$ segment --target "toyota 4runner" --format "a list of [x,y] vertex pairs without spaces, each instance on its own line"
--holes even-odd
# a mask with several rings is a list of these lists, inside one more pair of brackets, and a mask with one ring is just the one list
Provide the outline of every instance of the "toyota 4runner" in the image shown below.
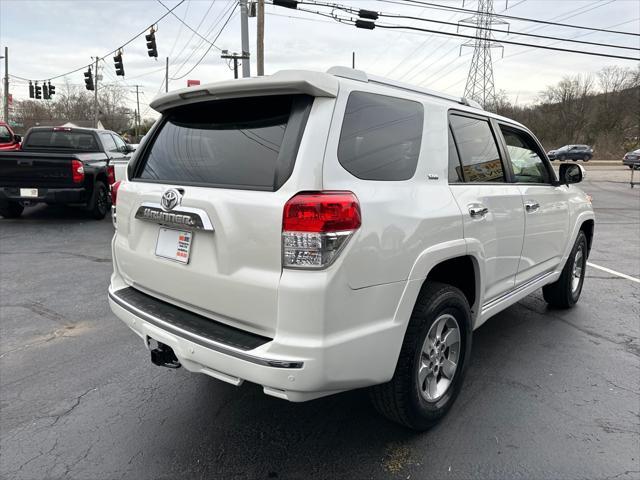
[[151,106],[162,114],[128,166],[127,179],[114,186],[116,232],[112,242],[114,269],[109,290],[110,308],[143,340],[155,364],[199,372],[237,386],[247,381],[261,385],[266,394],[296,402],[368,386],[373,403],[382,414],[413,429],[426,429],[445,414],[460,390],[471,347],[472,332],[492,316],[542,287],[545,300],[554,307],[572,307],[580,297],[594,229],[594,216],[589,197],[574,185],[585,175],[581,165],[561,164],[558,178],[536,137],[521,124],[485,111],[470,101],[368,75],[361,71],[336,66],[327,72],[283,71],[272,76],[222,82],[179,90],[156,98]]

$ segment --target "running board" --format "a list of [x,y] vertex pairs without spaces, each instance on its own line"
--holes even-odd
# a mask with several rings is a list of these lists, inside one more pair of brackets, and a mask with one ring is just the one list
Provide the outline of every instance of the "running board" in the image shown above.
[[[492,315],[512,304],[521,298],[547,283],[546,280],[557,272],[552,271],[540,275],[529,281],[482,305],[481,314],[484,320],[486,320],[485,315]],[[499,309],[495,312],[491,312],[497,307],[502,307],[503,303],[507,303],[504,307]]]

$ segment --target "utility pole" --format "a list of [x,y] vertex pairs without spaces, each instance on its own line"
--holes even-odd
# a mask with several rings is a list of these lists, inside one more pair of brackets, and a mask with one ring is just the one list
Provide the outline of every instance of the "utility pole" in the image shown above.
[[165,92],[168,92],[169,80],[169,57],[166,57],[165,79]]
[[257,48],[256,52],[257,56],[257,76],[264,76],[264,0],[257,0]]
[[[249,60],[249,55],[239,55],[236,53],[229,54],[227,50],[222,50],[221,59],[229,59],[233,60],[234,66],[234,78],[238,80],[238,60]],[[244,67],[245,62],[243,62]]]
[[[136,119],[136,137],[140,136],[139,135],[140,129],[140,113],[139,92],[139,85],[135,85],[136,89],[137,112]],[[136,140],[140,140],[137,137]]]
[[94,122],[95,128],[98,128],[99,115],[98,98],[98,71],[99,57],[96,57],[95,65],[94,88]]
[[9,83],[8,60],[8,47],[5,46],[4,53],[5,66],[4,89],[4,121],[9,124]]
[[[240,0],[241,26],[241,36],[242,56],[247,58],[248,60],[250,55],[249,39],[248,24],[248,11],[247,0]],[[242,64],[242,77],[250,77],[250,61],[243,61]]]
[[353,51],[352,54],[352,69],[355,69],[355,51]]

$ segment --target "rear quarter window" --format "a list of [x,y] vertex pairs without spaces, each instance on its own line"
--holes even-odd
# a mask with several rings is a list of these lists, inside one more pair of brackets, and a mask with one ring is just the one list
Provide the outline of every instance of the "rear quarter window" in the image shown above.
[[215,187],[274,191],[278,189],[291,174],[300,141],[313,98],[305,95],[278,95],[203,102],[177,107],[166,114],[149,147],[145,149],[141,163],[135,167],[134,178],[143,181]]
[[338,148],[338,160],[347,171],[358,178],[366,180],[394,181],[410,179],[415,173],[420,150],[424,116],[422,104],[409,100],[363,92],[352,92],[349,96],[343,121]]

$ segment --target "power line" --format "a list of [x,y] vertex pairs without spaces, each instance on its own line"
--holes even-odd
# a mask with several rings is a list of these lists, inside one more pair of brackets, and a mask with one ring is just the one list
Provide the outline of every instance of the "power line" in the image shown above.
[[[501,43],[513,45],[524,46],[563,52],[581,54],[600,57],[621,59],[625,60],[640,61],[640,58],[632,57],[580,50],[576,50],[557,47],[546,46],[542,45],[529,44],[507,40],[502,40],[490,39],[489,42]],[[447,33],[429,29],[425,29],[417,27],[400,25],[382,25],[376,24],[376,27],[386,29],[402,29],[447,35],[476,40],[481,39],[477,36],[448,32]]]
[[[503,33],[513,35],[524,36],[549,40],[555,40],[575,43],[608,48],[615,48],[640,51],[640,48],[605,43],[585,41],[552,36],[498,29],[490,26],[474,25],[474,29],[495,33]],[[437,20],[418,16],[395,13],[380,12],[374,12],[380,17],[404,19],[425,22],[434,23],[457,27],[466,26],[446,20]],[[313,0],[300,0],[298,4],[309,4],[341,10],[345,12],[358,15],[360,9],[344,5],[333,3],[326,3]],[[491,13],[492,18],[502,16],[499,14]],[[465,9],[465,11],[472,11],[476,16],[477,12]],[[405,0],[409,2],[415,0]],[[453,9],[459,7],[449,7]]]
[[[117,48],[99,58],[99,60],[103,60],[132,42],[142,35],[148,31],[149,27],[148,27],[143,30],[131,38],[126,42]],[[48,77],[41,79],[36,80],[30,79],[34,81],[39,81],[52,80],[72,74],[82,70],[91,66],[95,62],[91,62],[80,67],[65,73],[54,76]],[[152,26],[161,21],[170,14],[181,5],[186,0],[181,0],[177,5],[153,22]],[[24,77],[20,77],[16,76],[18,78],[25,79]]]
[[204,41],[208,43],[219,50],[221,50],[220,48],[201,35],[198,31],[194,29],[182,19],[181,19],[174,13],[160,0],[155,0],[166,9],[177,19],[181,22],[181,24],[185,26]]
[[[571,28],[588,30],[632,36],[640,36],[640,34],[629,32],[611,30],[600,28],[583,26],[572,24],[567,24],[542,20],[503,14],[499,13],[500,14],[494,14],[494,16],[507,19],[523,21],[542,24],[566,27]],[[430,7],[431,8],[475,14],[476,11],[468,9],[446,5],[441,5],[423,1],[421,0],[403,0],[407,3]],[[377,0],[386,3],[398,3],[390,0]]]
[[[229,2],[228,8],[223,7],[220,13],[214,20],[212,24],[205,33],[205,37],[209,37],[215,29],[225,17],[228,14],[235,8],[235,2]],[[201,39],[182,62],[175,70],[175,75],[178,75],[183,68],[187,63],[200,48],[205,43]],[[213,5],[213,1],[209,9],[196,29],[198,30],[204,19],[209,13]],[[184,51],[189,43],[186,43],[178,56]],[[192,34],[192,38],[196,34]],[[177,64],[177,60],[173,65]]]
[[[526,43],[509,40],[502,40],[490,39],[491,42],[538,48],[548,50],[602,57],[636,61],[640,61],[640,58],[589,51],[579,50]],[[372,21],[366,20],[359,20],[361,25],[367,25],[363,28],[373,29],[375,27],[392,30],[397,29],[416,31],[440,35],[444,35],[475,40],[479,40],[482,38],[475,35],[471,35],[449,32],[444,32],[437,30],[421,28],[408,25],[386,24],[376,24]],[[338,22],[350,25],[356,25],[356,19],[340,17],[335,13],[329,14],[323,12],[297,8],[300,10],[331,18]],[[418,1],[416,0],[406,0],[409,1]],[[334,4],[333,9],[337,8]]]
[[[197,26],[196,25],[196,30],[199,30],[202,25],[209,14],[215,3],[215,0],[212,0],[207,10],[200,20]],[[187,41],[182,47],[178,53],[175,57],[176,59],[180,57],[184,51],[191,42],[195,35],[193,32],[190,37]],[[171,54],[170,57],[172,59],[174,58]],[[172,61],[172,66],[174,64]]]
[[[516,32],[477,25],[473,27],[477,30],[485,30],[494,33],[504,33],[513,35],[524,36],[549,40],[554,40],[596,46],[631,50],[640,51],[640,48],[595,42],[584,41],[567,38],[533,34],[534,33]],[[379,12],[380,17],[397,18],[440,24],[459,27],[461,24],[452,22],[440,20],[436,20],[408,15],[396,14],[390,14]],[[496,14],[492,14],[492,16],[496,16]]]
[[[178,41],[182,34],[183,30],[183,25],[180,25],[180,27],[178,33],[175,38],[168,56],[170,59],[172,56]],[[183,20],[185,20],[188,15],[188,13],[190,9],[191,4],[191,0],[187,0],[187,5],[185,11],[183,15]]]
[[196,63],[187,72],[182,75],[178,77],[172,77],[171,80],[178,80],[183,78],[190,74],[204,59],[214,45],[214,43],[219,37],[222,33],[233,16],[234,13],[237,6],[235,3],[234,7],[223,25],[213,41],[204,53]]

